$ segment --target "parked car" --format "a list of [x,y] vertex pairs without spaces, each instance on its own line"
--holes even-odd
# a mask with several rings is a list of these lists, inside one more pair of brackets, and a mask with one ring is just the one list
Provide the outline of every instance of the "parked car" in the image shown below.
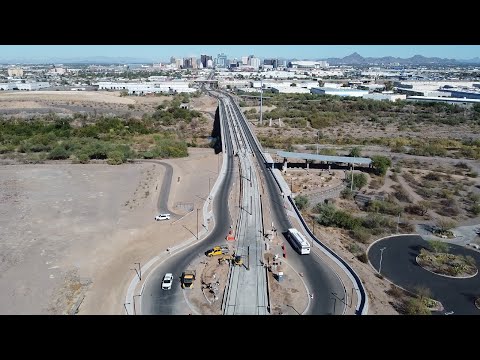
[[170,220],[170,214],[160,214],[155,217],[156,222],[157,221],[164,220]]
[[162,284],[162,289],[165,290],[170,290],[172,286],[173,274],[171,273],[166,273],[163,279]]
[[469,243],[466,245],[468,245],[474,248],[475,249],[480,250],[480,245],[473,243]]

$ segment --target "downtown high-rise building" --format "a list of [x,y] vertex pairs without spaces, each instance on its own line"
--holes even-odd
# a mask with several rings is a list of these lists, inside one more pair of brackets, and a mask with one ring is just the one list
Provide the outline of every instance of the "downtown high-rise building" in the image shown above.
[[208,60],[212,60],[212,56],[205,55],[201,55],[200,59],[203,66],[203,68],[207,68],[208,66]]
[[226,68],[228,66],[227,59],[227,55],[222,53],[220,54],[218,54],[216,61],[216,67],[222,68]]

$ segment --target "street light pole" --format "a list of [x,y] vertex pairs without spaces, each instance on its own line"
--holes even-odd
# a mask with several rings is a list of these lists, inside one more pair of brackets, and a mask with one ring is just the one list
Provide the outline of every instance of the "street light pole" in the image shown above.
[[132,303],[129,302],[127,303],[124,303],[125,310],[127,315],[129,315],[128,312],[128,310],[126,306],[128,304],[128,305]]
[[317,138],[316,151],[316,155],[318,155],[319,137],[320,131],[317,131]]
[[400,218],[400,214],[399,212],[397,222],[396,232],[398,235],[399,224]]
[[379,274],[381,275],[382,260],[383,258],[383,251],[387,248],[385,247],[384,247],[380,249],[381,254],[379,268]]

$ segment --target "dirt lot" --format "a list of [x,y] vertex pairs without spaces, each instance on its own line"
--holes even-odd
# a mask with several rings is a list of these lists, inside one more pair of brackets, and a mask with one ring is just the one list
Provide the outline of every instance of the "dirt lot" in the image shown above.
[[[191,235],[183,226],[193,226],[195,219],[189,215],[174,225],[153,221],[164,168],[158,164],[129,164],[114,166],[94,164],[78,165],[56,163],[39,165],[13,165],[0,167],[0,227],[3,240],[0,245],[0,314],[61,314],[70,312],[74,304],[86,295],[80,309],[82,314],[109,314],[122,313],[122,298],[132,274],[133,262],[146,261],[157,253]],[[170,209],[177,202],[189,201],[201,205],[201,199],[208,191],[208,179],[216,180],[217,158],[210,149],[189,149],[191,155],[187,158],[167,161],[174,167],[173,179],[181,178],[180,182],[172,181],[172,193],[175,198],[169,200]]]
[[[0,115],[26,117],[33,115],[44,114],[52,112],[65,115],[70,115],[77,112],[82,113],[110,114],[123,115],[127,114],[140,117],[145,113],[151,113],[155,111],[157,106],[167,100],[171,100],[173,96],[120,96],[120,92],[116,91],[37,91],[33,92],[0,92]],[[203,112],[214,112],[217,105],[217,100],[205,95],[191,99],[191,108]]]

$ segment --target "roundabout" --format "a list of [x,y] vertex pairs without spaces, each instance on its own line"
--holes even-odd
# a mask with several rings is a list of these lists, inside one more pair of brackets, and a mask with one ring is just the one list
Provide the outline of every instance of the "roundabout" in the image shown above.
[[[441,276],[419,265],[417,260],[423,249],[430,249],[429,243],[418,235],[398,235],[381,239],[371,244],[367,252],[369,262],[374,269],[391,282],[411,292],[420,286],[428,288],[432,294],[432,298],[440,302],[445,309],[441,312],[437,311],[433,314],[452,313],[458,315],[480,315],[480,310],[476,305],[476,301],[480,296],[480,277],[477,271],[468,277]],[[480,253],[454,244],[449,244],[449,254],[457,256],[453,262],[457,267],[459,256],[464,258],[471,257],[477,265],[480,264]]]

